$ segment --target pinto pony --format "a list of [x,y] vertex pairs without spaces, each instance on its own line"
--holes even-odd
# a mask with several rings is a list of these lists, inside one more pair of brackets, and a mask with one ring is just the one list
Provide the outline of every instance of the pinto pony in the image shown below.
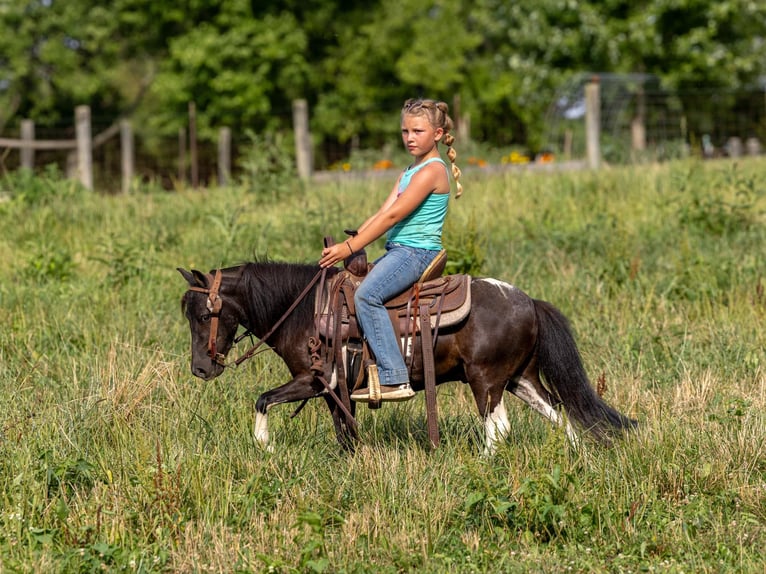
[[[576,429],[585,431],[607,443],[615,433],[635,426],[635,421],[621,414],[601,399],[590,383],[566,318],[550,303],[534,299],[512,285],[495,279],[471,277],[470,282],[471,308],[466,318],[456,325],[440,328],[434,346],[436,384],[457,381],[469,384],[485,429],[485,453],[493,452],[497,444],[511,429],[504,403],[505,390],[510,392],[554,424],[564,426],[571,441],[576,441]],[[347,410],[337,398],[338,380],[329,373],[321,380],[313,369],[307,343],[315,334],[315,301],[318,288],[319,266],[276,262],[253,262],[208,273],[178,269],[189,285],[181,304],[191,329],[191,372],[202,380],[211,380],[224,372],[226,356],[235,343],[240,325],[269,346],[285,361],[292,377],[289,381],[260,395],[256,403],[255,441],[269,447],[268,416],[270,408],[276,405],[323,397],[331,410],[338,442],[351,447],[356,436],[356,427],[348,424],[348,410],[353,417],[354,403]],[[411,385],[416,392],[424,388],[423,369],[415,362],[411,374]],[[326,269],[329,277],[339,273],[337,268]]]

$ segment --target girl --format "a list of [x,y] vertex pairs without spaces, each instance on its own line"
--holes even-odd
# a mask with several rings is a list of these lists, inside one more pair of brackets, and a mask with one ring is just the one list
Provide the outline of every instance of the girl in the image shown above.
[[[390,194],[378,210],[359,227],[357,235],[341,243],[324,249],[319,264],[323,267],[331,266],[365,247],[387,232],[386,253],[380,257],[357,289],[354,298],[357,317],[364,336],[375,357],[380,383],[381,401],[398,401],[410,399],[415,393],[410,387],[408,372],[384,303],[414,285],[442,248],[442,229],[447,210],[450,187],[448,172],[437,147],[441,140],[448,148],[447,154],[452,166],[452,173],[457,185],[457,198],[462,192],[459,169],[455,164],[456,153],[452,146],[454,138],[450,133],[454,126],[446,103],[427,99],[410,99],[405,102],[401,114],[402,142],[415,160],[399,177]],[[368,389],[362,388],[350,395],[353,400],[365,402],[370,400]]]

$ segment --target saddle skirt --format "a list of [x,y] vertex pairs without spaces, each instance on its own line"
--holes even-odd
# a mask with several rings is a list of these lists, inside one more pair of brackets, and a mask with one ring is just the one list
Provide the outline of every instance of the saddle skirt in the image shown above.
[[[399,337],[410,336],[420,332],[420,310],[423,305],[428,307],[432,329],[438,329],[459,323],[468,315],[471,305],[470,276],[465,274],[458,274],[439,277],[416,285],[385,303],[395,331]],[[357,321],[354,305],[354,292],[364,278],[345,271],[327,280],[321,290],[322,296],[317,298],[315,308],[320,336],[327,340],[333,339],[338,334],[342,340],[361,339],[361,331]]]

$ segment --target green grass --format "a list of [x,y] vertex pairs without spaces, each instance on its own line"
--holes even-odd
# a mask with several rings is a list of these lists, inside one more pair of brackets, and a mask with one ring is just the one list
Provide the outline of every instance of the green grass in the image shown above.
[[[483,430],[469,391],[456,383],[439,389],[441,449],[429,450],[423,397],[376,411],[358,409],[363,443],[353,457],[339,451],[324,401],[313,401],[293,420],[290,406],[276,407],[269,416],[274,453],[261,451],[251,437],[256,396],[289,378],[278,358],[266,353],[208,383],[189,375],[188,327],[179,309],[185,284],[175,267],[209,269],[258,257],[295,261],[317,261],[323,236],[358,225],[387,194],[391,181],[365,178],[273,190],[255,180],[232,188],[168,193],[145,188],[128,196],[101,196],[54,177],[13,176],[0,183],[11,199],[0,204],[0,397],[0,571],[15,572],[764,572],[766,532],[766,335],[765,331],[766,161],[738,162],[692,162],[578,173],[465,172],[465,196],[451,205],[445,237],[453,268],[500,278],[558,306],[570,318],[589,374],[605,391],[606,401],[641,421],[639,430],[608,449],[589,443],[575,452],[561,433],[509,396],[510,436],[491,459],[481,457]],[[367,251],[371,258],[380,253],[380,241]]]

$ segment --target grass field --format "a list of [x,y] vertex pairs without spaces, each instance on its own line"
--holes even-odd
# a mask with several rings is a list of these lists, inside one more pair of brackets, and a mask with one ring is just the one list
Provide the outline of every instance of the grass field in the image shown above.
[[[299,262],[318,260],[322,237],[359,224],[385,196],[392,181],[359,179],[301,187],[253,179],[231,188],[167,193],[144,188],[125,196],[96,195],[51,175],[34,179],[20,174],[0,182],[6,201],[0,203],[0,479],[0,572],[763,572],[766,567],[766,293],[766,160],[689,162],[582,173],[466,172],[464,197],[451,205],[445,237],[454,269],[496,277],[555,304],[570,318],[589,375],[610,404],[641,422],[638,430],[608,449],[590,443],[573,451],[562,434],[509,395],[510,437],[492,458],[482,457],[483,429],[468,389],[456,383],[439,388],[441,449],[429,450],[423,398],[373,411],[358,409],[363,443],[353,457],[339,451],[324,401],[313,401],[293,420],[290,406],[275,407],[270,418],[274,453],[262,452],[252,440],[253,404],[260,393],[288,380],[284,365],[268,352],[206,384],[189,374],[188,327],[179,307],[185,284],[175,267],[207,269],[260,257]],[[381,252],[379,242],[368,250],[370,258]]]

